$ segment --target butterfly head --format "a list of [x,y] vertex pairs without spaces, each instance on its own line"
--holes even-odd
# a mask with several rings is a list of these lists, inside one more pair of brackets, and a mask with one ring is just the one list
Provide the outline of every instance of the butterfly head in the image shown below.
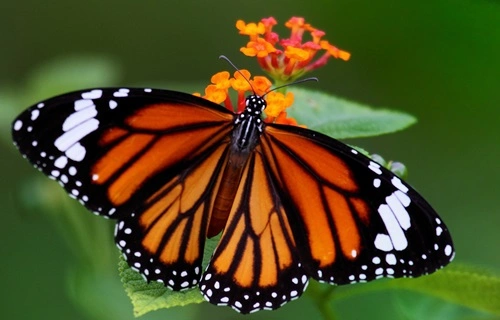
[[259,116],[261,115],[265,108],[266,108],[267,104],[263,97],[262,97],[258,95],[254,94],[249,96],[248,96],[245,101],[246,107],[245,112],[246,112],[252,115]]
[[[263,97],[256,94],[246,96],[245,103],[245,108],[243,112],[239,115],[235,121],[235,125],[249,119],[252,119],[252,121],[260,125],[262,122],[262,112],[266,109],[267,104]],[[261,131],[261,128],[258,129]]]

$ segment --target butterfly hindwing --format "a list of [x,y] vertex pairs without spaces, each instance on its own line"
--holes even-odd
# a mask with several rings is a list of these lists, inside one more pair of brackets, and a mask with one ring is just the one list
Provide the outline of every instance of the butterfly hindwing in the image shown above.
[[300,253],[300,259],[308,271],[308,275],[319,281],[334,284],[343,284],[368,281],[382,277],[410,277],[430,273],[449,263],[453,258],[453,244],[446,227],[437,214],[420,195],[391,172],[349,147],[327,136],[303,128],[275,125],[268,125],[261,141],[265,157],[269,161],[273,179],[276,183]]
[[200,279],[206,235],[216,190],[220,182],[220,174],[226,159],[227,145],[222,144],[209,151],[199,160],[180,172],[159,190],[148,198],[137,210],[138,214],[133,213],[127,217],[120,219],[117,223],[115,231],[115,240],[131,267],[141,273],[149,281],[160,281],[172,290],[183,290],[197,285]]
[[253,152],[245,168],[229,218],[219,243],[200,283],[201,290],[205,298],[213,304],[230,306],[240,312],[247,313],[263,309],[276,309],[287,302],[298,298],[304,291],[308,283],[306,272],[300,262],[295,242],[287,215],[269,174],[269,169],[258,146],[257,151]]

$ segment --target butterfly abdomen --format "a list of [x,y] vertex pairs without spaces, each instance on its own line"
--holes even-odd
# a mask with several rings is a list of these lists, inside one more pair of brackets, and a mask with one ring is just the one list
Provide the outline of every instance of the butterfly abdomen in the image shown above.
[[227,221],[228,216],[234,201],[244,168],[248,160],[249,152],[242,153],[231,147],[219,187],[218,191],[216,194],[214,205],[210,221],[207,236],[212,237],[218,234],[224,227]]

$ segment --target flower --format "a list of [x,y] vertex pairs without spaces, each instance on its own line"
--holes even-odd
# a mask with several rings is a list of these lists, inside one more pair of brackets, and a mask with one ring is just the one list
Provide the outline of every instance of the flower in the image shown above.
[[[291,30],[289,38],[284,38],[280,39],[279,35],[273,31],[273,28],[278,22],[272,17],[262,19],[257,23],[246,23],[242,20],[236,21],[236,26],[242,35],[247,35],[250,39],[245,47],[240,48],[240,51],[247,56],[256,57],[260,65],[275,81],[275,85],[281,85],[293,82],[298,78],[306,73],[325,65],[330,58],[332,57],[346,61],[350,59],[350,53],[337,48],[326,40],[321,39],[326,35],[324,31],[317,29],[308,23],[301,17],[292,17],[284,25]],[[304,33],[309,33],[311,39],[307,41],[304,40]]]
[[[211,83],[205,89],[205,96],[198,93],[193,94],[218,104],[223,103],[228,110],[239,113],[243,112],[245,108],[245,99],[249,93],[254,93],[265,98],[267,106],[264,112],[266,117],[263,121],[284,124],[297,125],[297,121],[292,118],[288,118],[285,110],[292,105],[294,98],[293,94],[289,92],[285,94],[275,91],[270,91],[272,83],[267,77],[261,76],[254,76],[252,80],[250,71],[242,69],[235,72],[232,78],[229,77],[229,72],[225,71],[217,73],[211,77]],[[230,97],[229,88],[237,92],[237,98],[236,109]]]
[[[268,122],[292,125],[298,125],[296,120],[288,117],[286,110],[293,104],[294,96],[291,92],[286,92],[286,85],[293,82],[306,73],[325,65],[330,57],[348,61],[351,54],[338,48],[323,39],[325,32],[315,28],[300,17],[292,17],[284,25],[291,30],[289,38],[282,38],[272,29],[278,23],[274,17],[267,17],[256,23],[252,22],[246,23],[242,20],[236,21],[236,27],[241,35],[249,36],[249,40],[245,47],[239,49],[245,56],[256,57],[259,64],[274,80],[275,90],[269,90],[273,84],[268,78],[261,76],[256,76],[252,79],[249,70],[237,70],[231,78],[228,71],[216,73],[211,79],[211,84],[205,88],[205,93],[202,97],[218,104],[223,103],[226,108],[240,114],[245,108],[245,99],[249,93],[256,94],[265,98],[267,104],[264,121]],[[237,95],[236,105],[231,101],[229,89],[236,91]],[[305,34],[309,34],[310,40],[304,40]],[[194,95],[201,96],[198,92]]]

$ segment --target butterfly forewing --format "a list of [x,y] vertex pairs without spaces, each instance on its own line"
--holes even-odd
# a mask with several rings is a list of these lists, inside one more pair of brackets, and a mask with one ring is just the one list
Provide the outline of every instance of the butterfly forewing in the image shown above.
[[[71,196],[77,199],[96,214],[111,217],[119,214],[121,209],[127,214],[147,198],[192,161],[206,148],[212,144],[220,142],[227,137],[232,125],[233,115],[224,108],[187,94],[163,90],[110,88],[79,91],[59,96],[33,106],[24,112],[13,123],[13,140],[23,155],[39,169],[51,178],[57,180]],[[163,176],[160,183],[149,183],[161,172]]]

